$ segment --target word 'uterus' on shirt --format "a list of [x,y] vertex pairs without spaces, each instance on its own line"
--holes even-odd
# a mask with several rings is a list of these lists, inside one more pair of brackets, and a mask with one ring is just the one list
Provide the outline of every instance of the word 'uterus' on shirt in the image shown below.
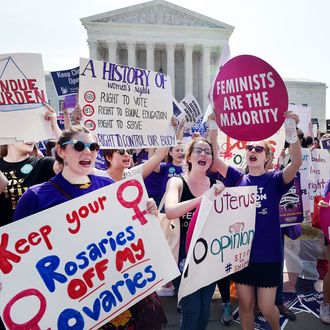
[[33,103],[41,103],[46,102],[44,91],[39,89],[36,83],[37,83],[36,79],[11,79],[7,80],[0,80],[0,105],[28,104]]
[[[39,260],[36,264],[36,268],[48,291],[52,293],[59,289],[61,285],[66,285],[66,291],[69,298],[82,304],[77,308],[67,308],[59,312],[57,319],[58,329],[68,329],[73,322],[76,328],[83,329],[88,318],[94,321],[102,321],[109,317],[108,313],[114,312],[122,302],[126,304],[136,299],[136,297],[144,293],[146,287],[157,279],[157,275],[148,259],[144,260],[145,252],[143,240],[139,239],[135,243],[136,236],[131,225],[116,234],[110,231],[106,232],[106,237],[101,239],[98,243],[90,243],[84,251],[79,252],[72,260],[64,262],[56,255],[50,255]],[[33,296],[37,297],[40,302],[40,306],[34,317],[28,323],[28,328],[37,328],[38,324],[46,311],[47,301],[43,293],[36,289],[26,289],[15,295],[6,305],[3,315],[4,320],[7,325],[12,322],[10,313],[14,304],[23,298]],[[114,251],[115,266],[113,268],[111,255]],[[89,304],[81,302],[89,296]],[[104,313],[106,313],[106,317],[100,320]],[[133,267],[139,265],[138,271]],[[92,294],[95,298],[91,299]],[[90,320],[86,323],[90,324]]]

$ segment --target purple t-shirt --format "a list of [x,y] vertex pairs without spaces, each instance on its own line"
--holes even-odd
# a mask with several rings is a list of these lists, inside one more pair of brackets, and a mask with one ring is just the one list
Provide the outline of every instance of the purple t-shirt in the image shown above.
[[160,201],[166,190],[166,186],[168,181],[171,177],[180,176],[182,172],[182,167],[173,165],[170,161],[167,163],[160,163],[160,169],[159,173],[153,172],[147,177],[144,180],[149,197],[153,197],[156,201]]
[[282,247],[282,238],[280,226],[279,209],[279,203],[282,196],[284,194],[289,190],[293,183],[293,181],[288,184],[283,183],[283,171],[271,171],[259,176],[253,176],[249,174],[243,174],[238,170],[230,166],[229,166],[225,182],[225,186],[257,186],[255,236],[252,245],[250,260],[254,262],[277,262],[283,260]]
[[[75,198],[106,186],[114,182],[112,179],[93,175],[89,175],[92,184],[87,188],[81,188],[76,185],[69,183],[60,173],[48,181],[41,184],[36,185],[28,189],[19,200],[14,215],[14,221],[15,221],[36,213],[67,201],[71,198]],[[60,186],[69,196],[67,197],[60,191],[53,186],[49,181],[52,181]]]

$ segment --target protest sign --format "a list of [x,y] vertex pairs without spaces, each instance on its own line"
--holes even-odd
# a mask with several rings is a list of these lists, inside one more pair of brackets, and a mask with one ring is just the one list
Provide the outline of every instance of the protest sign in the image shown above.
[[311,122],[312,107],[301,106],[289,104],[289,110],[292,111],[299,116],[299,122],[296,126],[303,132],[305,136],[311,136],[312,134],[310,126]]
[[320,305],[323,300],[323,294],[322,292],[320,293],[314,293],[306,295],[298,295],[298,298],[302,305],[307,308],[307,310],[311,312],[312,314],[318,318],[319,318],[320,306]]
[[330,155],[327,150],[321,149],[312,149],[311,152],[311,160],[309,170],[309,176],[308,189],[310,204],[310,209],[313,209],[314,205],[314,196],[322,196],[324,191],[325,185],[330,176]]
[[310,172],[311,162],[311,155],[310,150],[306,148],[302,148],[301,150],[302,154],[302,164],[299,169],[300,176],[301,190],[302,199],[304,216],[304,221],[310,221],[310,214],[311,206],[309,194],[309,183],[314,179],[314,175],[311,176]]
[[79,67],[76,67],[76,68],[59,71],[56,71],[50,72],[51,77],[56,90],[57,95],[60,96],[69,95],[78,93],[79,85]]
[[[330,243],[330,207],[324,208],[326,207],[320,207],[320,222],[321,228],[325,236],[329,243]],[[328,203],[330,203],[330,193],[328,193],[325,197],[324,201],[325,200]]]
[[173,114],[179,122],[180,123],[184,118],[185,120],[185,117],[183,109],[182,110],[181,106],[173,96]]
[[300,223],[304,221],[303,207],[301,190],[300,177],[300,173],[298,172],[295,177],[293,185],[288,192],[283,195],[280,201],[279,208],[280,220],[282,228],[283,227]]
[[202,116],[202,111],[200,106],[198,102],[192,94],[189,94],[184,97],[179,104],[185,115],[185,129],[191,129],[191,128]]
[[138,176],[128,180],[124,180],[61,204],[0,228],[1,245],[0,256],[0,270],[2,286],[0,304],[1,316],[7,328],[44,329],[97,329],[172,279],[180,274],[157,219],[154,215],[146,214],[145,208],[148,197],[144,187],[142,177]]
[[0,55],[0,144],[4,144],[9,141],[35,141],[44,140],[52,137],[51,127],[50,122],[47,122],[44,117],[47,110],[42,104],[47,101],[44,73],[41,54],[30,54],[18,53],[16,54],[4,54]]
[[330,152],[330,138],[323,139],[322,137],[321,142],[321,148],[324,149],[328,150],[329,154]]
[[84,125],[97,135],[101,148],[126,148],[167,147],[175,145],[175,136],[171,120],[173,109],[172,93],[170,77],[160,72],[155,72],[143,69],[89,59],[80,59],[80,72],[79,103],[85,116]]
[[[239,141],[227,135],[219,129],[218,134],[218,142],[220,150],[220,157],[229,165],[245,169],[246,165],[245,155],[246,153],[245,148],[248,142],[246,141]],[[270,144],[272,148],[272,152],[274,153],[274,163],[276,163],[284,147],[285,139],[285,131],[283,125],[275,134],[270,137],[266,139]]]
[[216,118],[219,128],[232,138],[245,141],[257,141],[262,140],[274,134],[280,128],[284,121],[284,113],[288,108],[288,97],[285,85],[278,73],[268,63],[257,57],[249,55],[242,55],[233,58],[226,63],[219,72],[217,76],[212,94]]
[[181,280],[178,296],[178,302],[183,297],[192,293],[200,288],[238,271],[248,266],[251,248],[254,235],[256,208],[256,198],[257,186],[251,186],[249,187],[241,187],[227,188],[218,196],[214,199],[214,190],[212,189],[205,193],[202,200],[196,224],[186,260]]

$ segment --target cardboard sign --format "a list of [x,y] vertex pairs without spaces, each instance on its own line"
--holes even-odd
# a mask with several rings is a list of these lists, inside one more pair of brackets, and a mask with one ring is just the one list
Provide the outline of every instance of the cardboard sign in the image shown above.
[[141,176],[124,180],[61,204],[0,228],[1,249],[0,254],[0,270],[2,286],[0,304],[1,315],[5,325],[11,329],[25,326],[26,329],[67,329],[71,327],[78,329],[97,329],[172,279],[179,275],[176,264],[159,225],[159,220],[145,211],[147,196]]
[[192,293],[200,288],[205,286],[240,270],[248,266],[250,256],[250,252],[254,235],[256,208],[256,198],[257,186],[252,186],[248,187],[241,187],[227,188],[215,199],[213,189],[204,194],[199,212],[198,217],[184,267],[178,294],[178,302],[183,297]]
[[47,100],[45,81],[41,54],[19,54],[4,54],[0,55],[0,144],[6,144],[6,142],[13,143],[17,141],[37,141],[51,138],[52,134],[50,122],[47,122],[44,117],[46,109],[43,105]]
[[238,140],[249,141],[257,141],[265,139],[277,132],[284,122],[284,113],[288,108],[288,94],[284,82],[276,71],[268,63],[257,57],[249,55],[242,55],[233,58],[226,63],[219,72],[215,81],[212,97],[218,125],[227,135]]
[[300,106],[296,105],[289,104],[289,110],[292,111],[299,116],[299,122],[297,126],[303,132],[305,136],[311,136],[312,134],[310,126],[311,121],[312,109],[311,107]]
[[60,96],[66,95],[77,94],[78,93],[79,85],[79,67],[76,67],[76,68],[59,71],[50,72],[51,77],[55,87],[57,95]]
[[172,93],[170,77],[162,73],[113,63],[87,59],[80,59],[80,77],[79,100],[84,116],[84,125],[97,135],[101,148],[124,148],[169,147],[175,145],[175,135],[171,120],[173,109]]

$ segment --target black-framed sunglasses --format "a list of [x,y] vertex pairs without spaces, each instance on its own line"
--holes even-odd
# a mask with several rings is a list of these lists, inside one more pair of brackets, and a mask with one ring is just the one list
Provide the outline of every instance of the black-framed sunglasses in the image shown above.
[[132,154],[132,150],[128,149],[116,149],[115,152],[116,152],[122,156],[125,155],[126,152],[129,156],[130,155]]
[[250,151],[250,152],[254,150],[252,149],[254,149],[256,153],[261,153],[266,149],[262,146],[256,146],[250,145],[246,145],[246,150]]
[[75,150],[79,152],[81,152],[87,148],[92,152],[97,151],[99,151],[100,147],[98,143],[95,142],[91,143],[85,143],[81,141],[75,140],[71,140],[63,143],[61,146],[72,144]]

